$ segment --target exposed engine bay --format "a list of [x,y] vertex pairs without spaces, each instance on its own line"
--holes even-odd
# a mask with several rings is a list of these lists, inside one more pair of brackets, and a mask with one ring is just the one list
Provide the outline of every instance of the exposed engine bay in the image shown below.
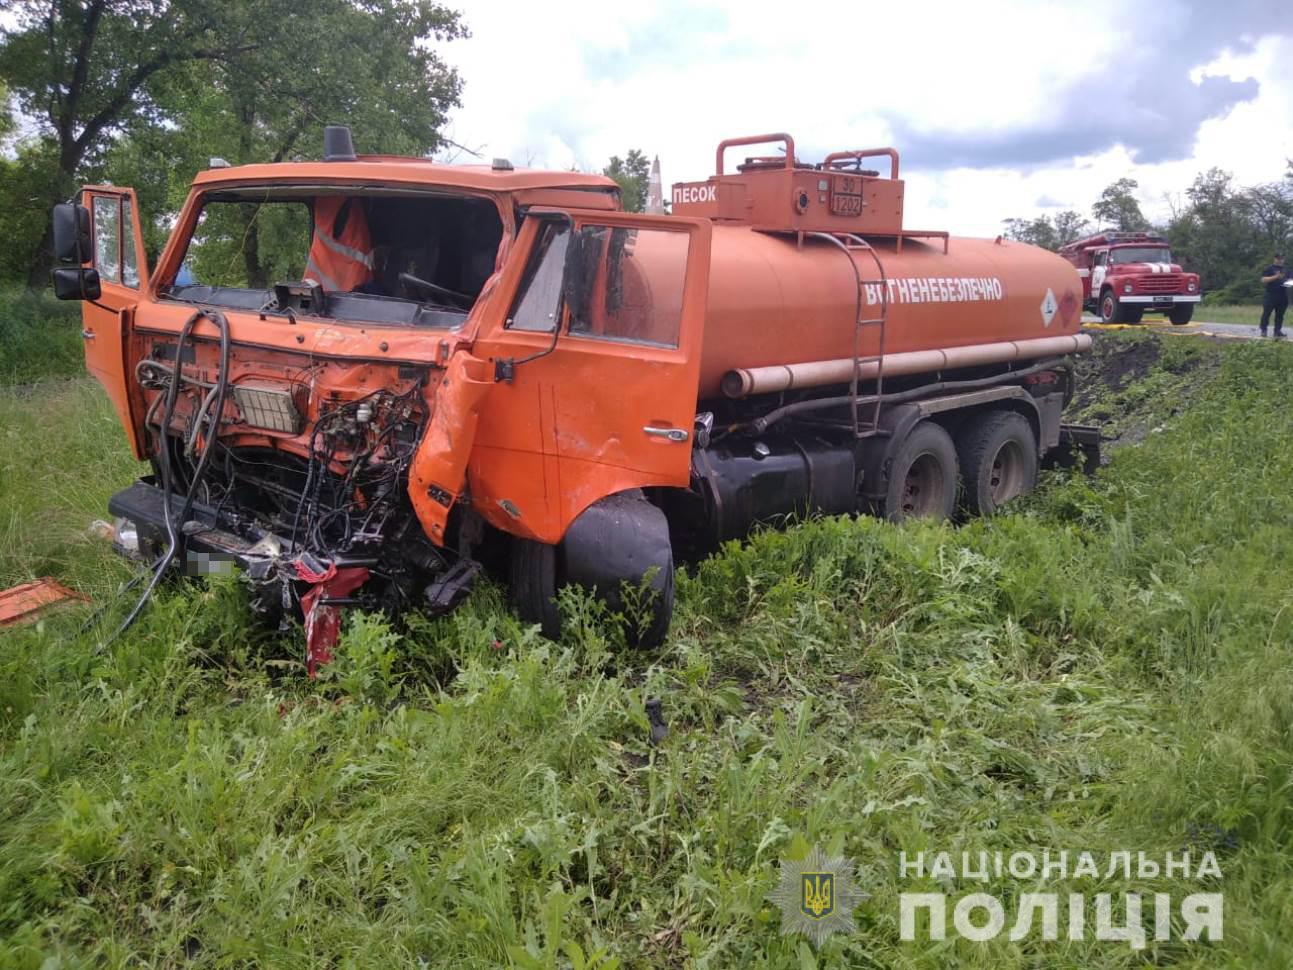
[[[260,353],[253,365],[230,355],[227,323],[217,310],[196,312],[177,340],[158,339],[136,366],[135,376],[148,401],[144,428],[151,438],[154,476],[113,497],[111,509],[133,529],[134,553],[154,566],[154,580],[177,564],[181,550],[189,573],[220,572],[238,565],[253,590],[253,606],[286,625],[299,608],[306,622],[309,670],[326,661],[337,631],[337,606],[357,605],[396,612],[411,606],[446,610],[465,594],[478,569],[475,563],[428,541],[407,497],[409,465],[429,416],[425,387],[433,369],[319,361],[304,367]],[[202,323],[214,323],[222,338],[218,348],[193,333]]]

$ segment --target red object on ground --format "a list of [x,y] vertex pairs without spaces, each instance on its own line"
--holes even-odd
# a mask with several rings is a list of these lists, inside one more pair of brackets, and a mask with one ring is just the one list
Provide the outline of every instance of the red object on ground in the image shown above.
[[88,602],[88,598],[63,586],[49,576],[36,581],[22,584],[0,592],[0,626],[8,626],[32,621],[49,608],[67,601]]
[[338,639],[341,615],[339,607],[320,603],[325,598],[341,598],[349,595],[367,580],[370,571],[365,567],[349,567],[338,569],[331,563],[323,573],[312,572],[299,561],[295,564],[298,577],[314,585],[301,599],[307,646],[307,674],[312,679],[316,677],[318,665],[329,663],[333,658],[332,650]]

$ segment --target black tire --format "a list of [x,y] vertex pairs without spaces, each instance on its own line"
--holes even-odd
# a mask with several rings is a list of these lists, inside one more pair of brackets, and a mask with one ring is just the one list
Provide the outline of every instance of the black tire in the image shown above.
[[649,649],[661,646],[665,642],[671,621],[675,603],[674,561],[671,552],[663,580],[664,584],[663,589],[656,593],[651,602],[651,619],[644,629],[638,630],[630,629],[626,631],[628,640],[632,645]]
[[1123,313],[1124,321],[1133,324],[1141,323],[1145,310],[1142,308],[1123,307]]
[[884,511],[885,517],[896,522],[912,518],[949,519],[954,512],[957,493],[957,463],[956,450],[950,435],[939,425],[930,421],[921,421],[912,431],[898,449],[891,462]]
[[556,602],[556,550],[554,546],[527,539],[513,538],[510,561],[510,579],[511,597],[521,618],[529,622],[540,624],[543,635],[555,640],[560,634],[560,616]]
[[962,504],[967,513],[984,516],[993,515],[1005,502],[1034,489],[1038,474],[1038,445],[1031,426],[1023,416],[1011,411],[990,411],[967,423],[958,436],[957,448],[964,485]]
[[1099,314],[1103,323],[1122,323],[1124,314],[1122,305],[1111,289],[1105,289],[1101,295],[1099,305]]
[[1194,304],[1179,304],[1173,306],[1168,313],[1168,317],[1172,325],[1177,326],[1183,326],[1190,323],[1193,315],[1194,308]]

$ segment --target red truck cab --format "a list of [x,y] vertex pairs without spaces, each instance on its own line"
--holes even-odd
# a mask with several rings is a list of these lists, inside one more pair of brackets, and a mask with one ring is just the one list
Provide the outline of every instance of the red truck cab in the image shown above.
[[1142,232],[1103,232],[1066,244],[1059,253],[1075,266],[1083,282],[1083,302],[1086,309],[1099,315],[1104,323],[1138,323],[1146,311],[1165,313],[1175,326],[1190,323],[1194,307],[1201,299],[1198,274],[1186,272],[1174,261],[1167,241],[1163,236]]

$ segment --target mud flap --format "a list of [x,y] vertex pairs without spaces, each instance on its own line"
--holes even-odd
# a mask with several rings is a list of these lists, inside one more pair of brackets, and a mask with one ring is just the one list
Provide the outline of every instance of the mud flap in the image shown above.
[[481,403],[493,384],[491,364],[464,352],[459,352],[452,357],[434,397],[434,412],[410,465],[409,478],[409,494],[415,511],[428,537],[437,545],[443,545],[449,513],[463,489],[467,465],[475,437]]
[[1059,430],[1059,441],[1058,446],[1047,451],[1041,464],[1045,468],[1068,468],[1077,467],[1080,462],[1083,473],[1088,476],[1095,475],[1101,464],[1101,433],[1099,427],[1084,425],[1062,425]]

